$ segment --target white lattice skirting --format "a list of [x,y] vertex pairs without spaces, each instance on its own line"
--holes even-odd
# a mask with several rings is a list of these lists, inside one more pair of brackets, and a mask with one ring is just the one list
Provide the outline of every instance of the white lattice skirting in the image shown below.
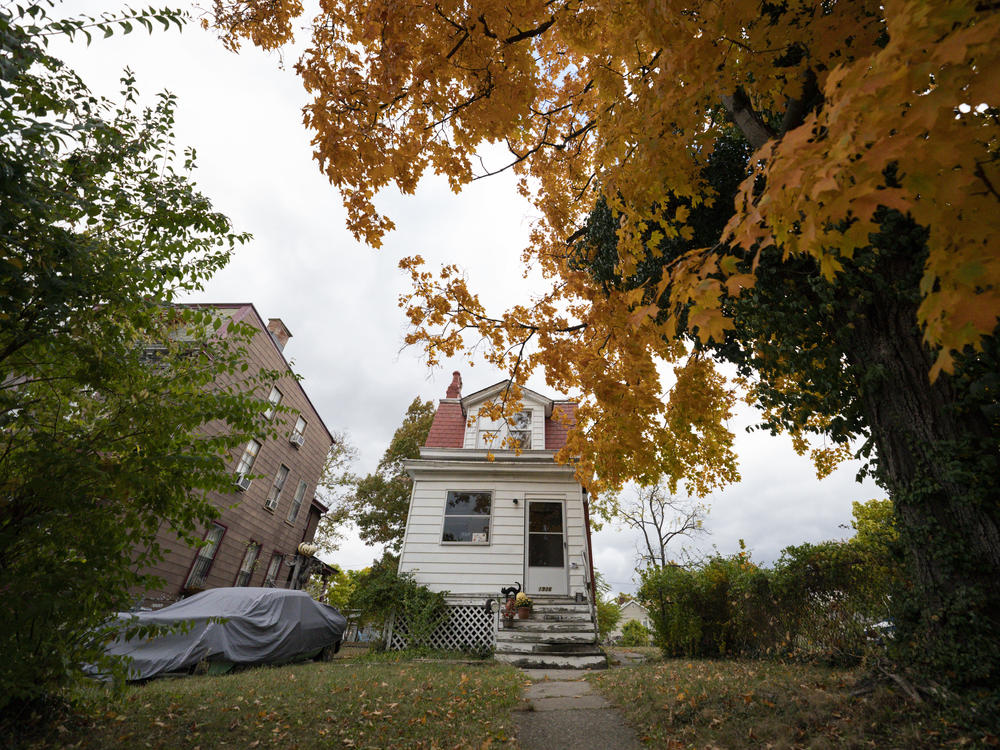
[[[494,648],[496,641],[496,615],[486,611],[481,605],[450,605],[448,619],[435,630],[430,639],[430,646],[440,650],[480,651]],[[409,631],[404,617],[397,613],[393,620],[388,649],[399,650],[407,647]]]

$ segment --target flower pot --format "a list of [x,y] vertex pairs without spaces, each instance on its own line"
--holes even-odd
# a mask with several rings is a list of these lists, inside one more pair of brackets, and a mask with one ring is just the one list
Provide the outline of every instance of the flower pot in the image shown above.
[[519,619],[529,619],[531,610],[527,607],[519,607],[517,610],[517,615]]

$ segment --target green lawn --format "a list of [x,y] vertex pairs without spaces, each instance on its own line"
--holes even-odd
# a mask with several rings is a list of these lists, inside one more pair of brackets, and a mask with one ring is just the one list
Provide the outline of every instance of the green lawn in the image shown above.
[[164,679],[128,689],[121,700],[95,693],[86,711],[48,725],[42,734],[29,739],[25,747],[136,748],[303,748],[454,748],[517,747],[512,716],[524,680],[515,669],[490,663],[430,663],[340,659],[330,662],[255,669],[231,675]]
[[613,670],[591,677],[596,687],[619,707],[647,746],[669,750],[684,748],[900,748],[993,747],[999,744],[996,736],[982,726],[990,721],[983,716],[978,729],[969,729],[969,723],[954,719],[956,710],[909,702],[902,694],[882,685],[865,695],[851,696],[860,674],[850,670],[762,661],[703,660],[672,659],[658,663]]

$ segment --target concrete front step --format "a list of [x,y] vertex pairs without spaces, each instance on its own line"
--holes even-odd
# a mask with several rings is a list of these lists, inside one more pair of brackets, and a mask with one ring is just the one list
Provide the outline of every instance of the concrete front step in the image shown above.
[[513,665],[525,669],[602,669],[607,668],[607,660],[603,653],[597,654],[546,654],[524,653],[505,653],[497,652],[494,657],[496,661]]
[[497,635],[497,643],[596,643],[594,631],[556,632],[531,632],[499,631]]
[[533,654],[541,653],[554,654],[593,654],[604,653],[594,642],[578,642],[564,643],[542,642],[506,642],[498,641],[495,649],[496,653],[503,653],[510,654],[514,653]]
[[532,614],[529,620],[556,621],[591,621],[591,615],[589,611],[551,612],[547,611],[539,611],[535,610]]
[[594,627],[590,620],[539,620],[533,617],[529,620],[515,620],[510,623],[501,622],[500,632],[506,631],[509,633],[524,630],[530,630],[541,633],[546,632],[557,632],[561,630],[593,630]]

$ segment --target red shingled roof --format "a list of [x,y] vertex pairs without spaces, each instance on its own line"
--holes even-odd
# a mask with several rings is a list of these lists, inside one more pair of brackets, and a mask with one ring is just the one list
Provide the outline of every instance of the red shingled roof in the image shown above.
[[[545,419],[545,449],[550,450],[559,450],[565,446],[569,429],[574,426],[576,421],[575,417],[577,404],[573,403],[557,403],[553,405],[552,417]],[[565,424],[559,418],[560,414],[569,418],[569,423]]]
[[464,436],[466,423],[465,416],[461,403],[457,401],[441,401],[435,414],[431,429],[425,443],[425,447],[449,448],[462,448],[464,443]]

